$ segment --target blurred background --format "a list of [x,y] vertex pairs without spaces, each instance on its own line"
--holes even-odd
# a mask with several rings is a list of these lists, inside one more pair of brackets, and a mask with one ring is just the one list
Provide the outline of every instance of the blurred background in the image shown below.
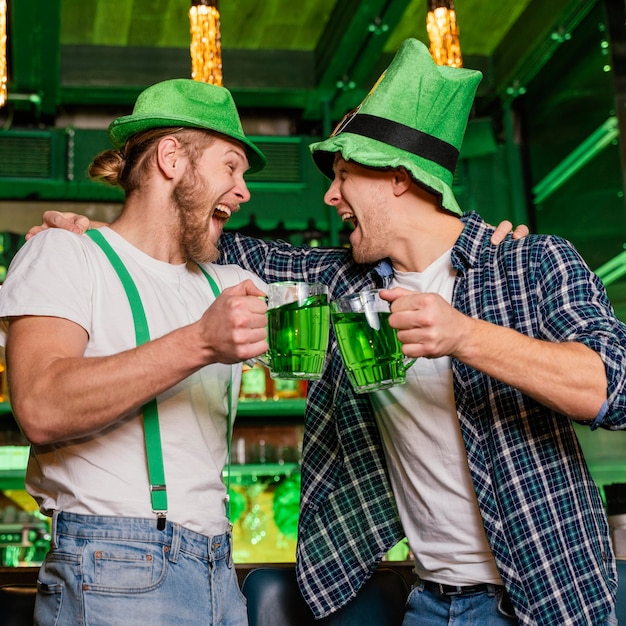
[[[40,222],[44,209],[70,210],[108,221],[117,216],[122,196],[117,190],[88,181],[87,168],[94,154],[109,147],[105,129],[115,116],[129,114],[136,97],[146,86],[164,79],[182,77],[223,81],[238,105],[245,129],[269,158],[268,168],[247,178],[253,199],[231,220],[230,227],[267,239],[282,238],[301,245],[344,246],[347,233],[321,200],[328,183],[312,165],[307,145],[330,132],[343,114],[360,103],[405,38],[414,37],[433,47],[436,34],[426,26],[443,20],[448,42],[438,54],[452,54],[451,62],[484,72],[453,184],[463,210],[475,210],[494,225],[503,219],[528,224],[533,232],[558,234],[570,240],[603,280],[619,318],[626,320],[626,221],[624,201],[624,172],[626,141],[626,13],[624,0],[338,0],[193,0],[0,0],[0,46],[0,83],[7,87],[0,110],[0,281],[30,226]],[[264,371],[246,370],[233,446],[232,487],[238,562],[288,561],[294,558],[305,389],[275,386]],[[0,409],[0,550],[6,565],[35,563],[41,556],[42,525],[22,484],[28,448],[13,419],[3,370]],[[626,482],[626,435],[577,429],[597,485]],[[209,13],[201,33],[211,54],[193,69],[194,22],[189,13],[193,7]],[[393,558],[406,558],[402,545]]]

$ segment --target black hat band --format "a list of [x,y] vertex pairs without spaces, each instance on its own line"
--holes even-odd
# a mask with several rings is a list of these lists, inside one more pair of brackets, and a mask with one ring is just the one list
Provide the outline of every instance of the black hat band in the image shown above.
[[359,135],[382,142],[433,162],[441,166],[454,174],[459,155],[459,151],[454,146],[431,135],[397,122],[369,114],[357,113],[343,123],[333,135],[345,132]]

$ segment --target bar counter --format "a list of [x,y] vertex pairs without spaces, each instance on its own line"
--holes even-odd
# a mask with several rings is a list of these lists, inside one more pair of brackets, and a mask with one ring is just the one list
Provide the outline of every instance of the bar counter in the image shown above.
[[[36,583],[39,567],[0,567],[0,586],[13,585],[35,585]],[[240,586],[245,577],[251,570],[262,567],[283,568],[294,568],[294,563],[247,563],[235,565]],[[393,569],[401,573],[408,582],[409,586],[413,584],[415,577],[413,573],[413,563],[410,561],[385,561],[381,563],[381,567]]]

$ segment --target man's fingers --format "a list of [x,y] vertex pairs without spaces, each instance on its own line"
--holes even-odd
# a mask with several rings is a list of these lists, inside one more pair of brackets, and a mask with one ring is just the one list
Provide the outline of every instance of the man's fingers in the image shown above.
[[512,224],[509,220],[505,220],[499,223],[490,240],[493,244],[497,245],[502,242],[507,235],[511,232],[512,228]]
[[514,239],[520,239],[528,235],[530,231],[529,230],[529,229],[526,225],[522,224],[518,226],[517,226],[513,232],[513,235],[512,235]]

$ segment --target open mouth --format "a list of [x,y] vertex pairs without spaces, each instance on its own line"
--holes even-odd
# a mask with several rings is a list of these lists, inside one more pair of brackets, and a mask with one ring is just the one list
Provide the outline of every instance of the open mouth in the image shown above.
[[358,221],[356,217],[353,213],[348,212],[342,214],[341,217],[342,222],[351,224],[353,228],[356,228],[358,224]]
[[219,220],[226,221],[229,219],[233,212],[226,206],[222,204],[220,204],[215,207],[213,214],[213,217]]

